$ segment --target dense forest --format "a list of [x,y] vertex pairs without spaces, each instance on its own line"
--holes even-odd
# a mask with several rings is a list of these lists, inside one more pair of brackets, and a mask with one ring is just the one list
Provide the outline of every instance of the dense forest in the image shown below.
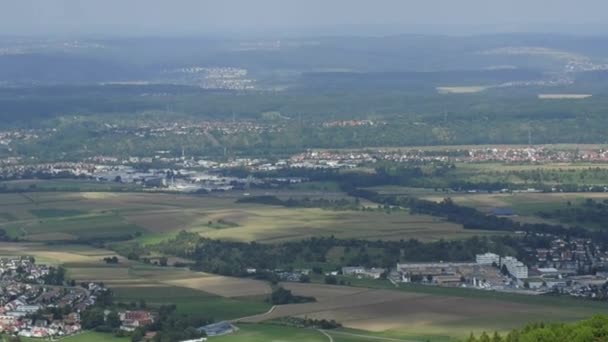
[[551,324],[539,323],[530,324],[522,329],[514,330],[505,335],[483,333],[477,337],[472,334],[465,342],[537,342],[541,341],[562,342],[573,342],[608,341],[608,317],[604,315],[597,315],[590,319],[575,323],[555,323]]
[[[531,236],[523,240],[509,236],[499,237],[474,237],[466,240],[442,241],[425,243],[415,240],[389,241],[372,241],[351,239],[347,240],[332,237],[322,238],[313,238],[304,240],[274,244],[266,244],[223,241],[204,238],[195,233],[180,232],[175,238],[146,248],[123,245],[117,250],[137,251],[138,255],[130,255],[131,258],[145,258],[146,254],[154,251],[194,260],[194,269],[218,274],[236,276],[248,276],[246,268],[255,268],[260,270],[291,269],[299,267],[320,267],[331,270],[344,266],[359,265],[369,267],[393,267],[399,261],[419,262],[440,260],[449,261],[467,261],[474,260],[476,254],[492,251],[504,254],[525,256],[524,243],[536,246],[546,246],[548,241]],[[340,257],[335,259],[335,254]]]
[[[16,152],[28,155],[57,156],[66,151],[75,156],[82,150],[82,141],[89,141],[85,154],[149,155],[160,149],[181,150],[182,146],[194,154],[223,154],[226,148],[228,153],[236,155],[282,154],[313,148],[342,148],[396,146],[494,144],[528,144],[530,132],[533,144],[556,143],[605,143],[608,123],[604,108],[608,107],[608,98],[598,95],[588,99],[572,101],[539,100],[534,93],[520,96],[493,93],[445,95],[437,94],[410,94],[403,90],[358,92],[293,90],[282,92],[260,92],[238,93],[226,91],[206,91],[192,87],[156,86],[129,86],[49,87],[14,89],[0,89],[0,115],[2,127],[52,127],[57,131],[39,140],[17,145]],[[238,122],[252,122],[280,127],[266,132],[242,132],[237,136],[211,130],[208,135],[184,137],[171,134],[161,137],[137,136],[128,128],[139,122],[172,122],[188,120],[213,120],[228,121],[234,118]],[[328,127],[322,123],[354,119],[368,119],[379,124],[362,126]],[[108,128],[106,123],[125,128],[120,133]],[[266,113],[277,113],[281,115],[270,118]]]

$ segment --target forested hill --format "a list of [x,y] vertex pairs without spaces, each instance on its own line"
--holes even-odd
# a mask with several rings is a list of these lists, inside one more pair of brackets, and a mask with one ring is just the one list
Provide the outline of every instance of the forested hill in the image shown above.
[[400,89],[415,89],[419,91],[424,89],[430,92],[435,92],[437,87],[450,85],[467,86],[477,86],[502,84],[508,82],[514,82],[533,81],[542,79],[543,73],[536,70],[526,69],[500,69],[496,70],[462,70],[415,72],[374,72],[368,73],[342,72],[304,73],[296,86],[303,89],[332,90],[366,90],[383,89],[391,90]]

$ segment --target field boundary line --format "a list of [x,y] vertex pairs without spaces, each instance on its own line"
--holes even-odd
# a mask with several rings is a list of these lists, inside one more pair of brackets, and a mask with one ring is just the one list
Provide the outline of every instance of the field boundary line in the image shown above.
[[[355,337],[359,337],[368,339],[372,339],[384,341],[401,342],[420,342],[420,340],[407,340],[399,339],[384,337],[367,335],[350,333],[346,332],[336,331],[331,331],[332,334]],[[325,330],[319,330],[325,333],[326,335],[330,334]]]

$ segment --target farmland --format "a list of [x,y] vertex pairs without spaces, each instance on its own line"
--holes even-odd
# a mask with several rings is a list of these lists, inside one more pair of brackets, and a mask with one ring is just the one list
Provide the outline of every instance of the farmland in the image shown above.
[[[97,237],[120,237],[127,233],[136,241],[145,245],[164,240],[184,229],[214,239],[263,242],[267,243],[289,241],[316,236],[389,240],[414,238],[426,241],[435,241],[446,237],[456,239],[489,233],[463,229],[457,225],[425,215],[413,215],[405,211],[338,211],[313,208],[291,208],[250,203],[235,203],[236,194],[197,196],[151,193],[68,192],[0,194],[0,226],[22,242],[0,243],[0,255],[32,255],[40,262],[64,266],[70,279],[77,281],[100,281],[113,290],[116,303],[145,303],[151,308],[164,304],[176,304],[178,313],[223,320],[242,319],[237,334],[213,339],[219,341],[262,341],[271,340],[292,341],[285,336],[294,336],[293,341],[328,341],[328,333],[336,342],[365,341],[377,338],[444,341],[484,330],[506,331],[539,319],[547,321],[571,321],[585,318],[606,309],[580,302],[564,302],[547,298],[523,298],[478,291],[473,296],[455,289],[395,287],[387,283],[354,283],[357,287],[289,283],[281,284],[298,296],[316,297],[313,303],[281,305],[268,314],[271,305],[266,301],[272,289],[267,282],[192,271],[186,268],[156,266],[118,256],[118,264],[107,264],[103,259],[117,254],[105,248],[81,244],[79,240],[93,239]],[[529,193],[499,194],[477,194],[449,193],[456,203],[475,207],[488,213],[495,207],[511,207],[524,219],[533,217],[536,210],[564,206],[568,201],[578,203],[589,197],[599,199],[608,198],[605,194]],[[324,332],[273,325],[272,320],[287,316],[332,319],[342,323],[345,329]],[[447,195],[433,190],[389,186],[375,189],[385,193],[400,193],[430,200],[440,200]],[[333,248],[326,256],[328,265],[339,265],[346,252],[343,248]],[[333,189],[325,196],[346,196]],[[294,194],[300,195],[313,189],[294,189]],[[105,335],[94,335],[102,341]]]
[[218,319],[230,319],[266,311],[270,306],[265,302],[266,296],[271,290],[265,282],[225,277],[190,271],[186,269],[170,268],[142,264],[119,257],[119,264],[107,265],[102,258],[116,254],[108,250],[81,245],[47,245],[39,243],[0,243],[0,256],[23,255],[33,255],[38,262],[64,266],[70,278],[77,282],[86,281],[102,282],[114,291],[116,300],[128,303],[143,300],[153,307],[163,304],[176,304],[179,313],[195,314]]
[[287,305],[276,308],[272,313],[248,319],[249,322],[261,322],[285,316],[295,316],[322,319],[334,319],[340,322],[347,328],[379,334],[388,337],[420,336],[431,337],[435,340],[447,339],[451,336],[466,336],[472,331],[489,330],[505,331],[540,319],[544,321],[567,321],[581,319],[598,312],[607,312],[597,306],[590,306],[574,301],[562,302],[549,299],[532,300],[528,303],[514,300],[508,296],[504,299],[469,296],[466,292],[451,291],[432,293],[405,288],[401,291],[391,290],[318,285],[283,284],[298,295],[318,296],[318,302],[296,305]]
[[[490,213],[497,208],[511,208],[516,216],[513,217],[513,220],[530,223],[539,222],[558,224],[559,222],[541,218],[537,214],[542,211],[550,211],[567,208],[573,206],[581,205],[587,199],[592,199],[598,201],[602,201],[608,199],[608,194],[604,193],[524,193],[502,194],[488,194],[478,193],[476,194],[449,194],[450,198],[457,204],[472,207],[484,212]],[[430,193],[424,193],[419,196],[426,200],[441,201],[445,197]]]
[[[249,203],[236,205],[234,195],[195,196],[151,193],[117,193],[99,192],[95,193],[45,192],[44,193],[0,194],[0,227],[21,240],[38,241],[57,241],[111,238],[122,238],[126,236],[138,236],[138,240],[145,243],[154,243],[170,237],[182,230],[193,231],[210,238],[246,241],[275,242],[300,239],[315,236],[334,236],[342,238],[379,239],[393,240],[414,238],[427,241],[449,238],[459,239],[489,233],[464,229],[460,226],[429,216],[403,213],[391,214],[375,211],[336,211],[313,208],[288,208]],[[345,196],[334,192],[322,196]],[[301,194],[297,189],[292,194]]]

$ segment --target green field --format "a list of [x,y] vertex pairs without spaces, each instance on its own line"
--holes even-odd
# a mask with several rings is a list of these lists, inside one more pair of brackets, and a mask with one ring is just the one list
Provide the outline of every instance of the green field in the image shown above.
[[253,315],[270,310],[270,305],[265,301],[266,297],[250,298],[226,298],[187,288],[171,286],[160,286],[154,287],[114,287],[113,289],[116,301],[125,303],[136,302],[143,299],[150,307],[157,307],[164,304],[176,304],[178,313],[202,317],[203,318],[212,318],[217,321],[227,320],[247,316]]
[[275,325],[265,325],[243,324],[238,326],[240,330],[237,333],[220,337],[212,338],[209,341],[226,342],[267,342],[271,341],[292,342],[327,342],[328,338],[320,332],[316,330],[294,328]]
[[[388,213],[381,211],[337,211],[312,208],[289,208],[257,204],[240,204],[234,203],[240,194],[199,196],[155,193],[65,192],[36,192],[20,194],[0,194],[1,212],[5,214],[0,216],[0,228],[6,230],[11,236],[30,241],[52,241],[115,238],[138,235],[138,241],[145,243],[156,243],[172,237],[181,230],[193,231],[210,238],[246,241],[275,242],[331,235],[341,238],[376,239],[396,240],[412,238],[427,241],[443,239],[461,239],[476,235],[486,235],[491,233],[482,231],[465,230],[459,225],[426,215],[411,215],[406,212]],[[329,191],[304,188],[281,191],[276,194],[283,197],[311,195],[331,199],[346,196],[331,188],[331,184],[320,183],[314,186],[328,187]]]

